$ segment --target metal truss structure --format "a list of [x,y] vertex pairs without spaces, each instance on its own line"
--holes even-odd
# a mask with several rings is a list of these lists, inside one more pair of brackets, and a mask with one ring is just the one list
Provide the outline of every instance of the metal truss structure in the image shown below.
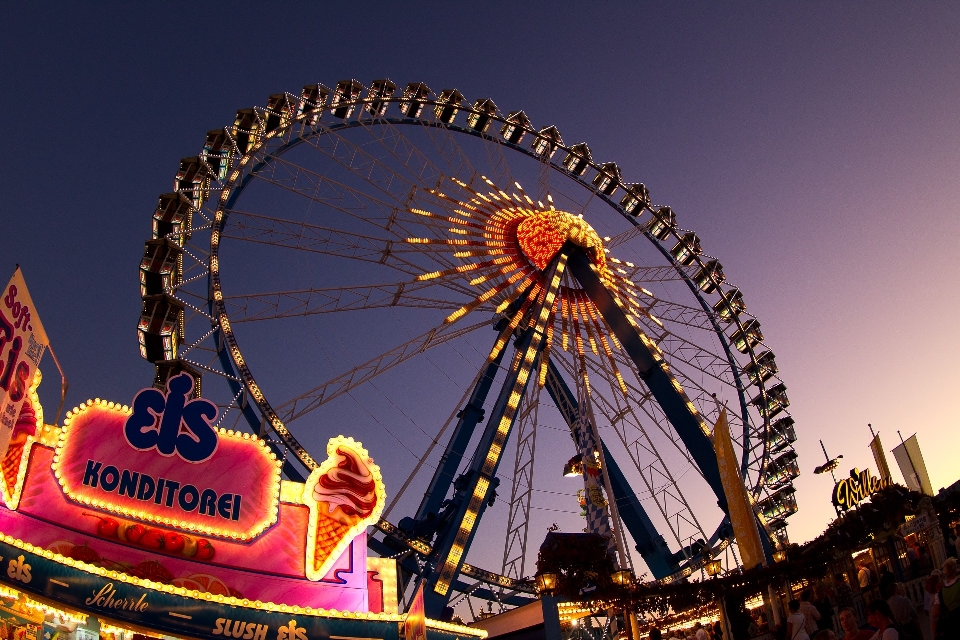
[[[171,192],[160,195],[139,271],[143,304],[137,331],[142,356],[156,365],[156,386],[184,369],[204,378],[203,394],[221,405],[220,427],[252,429],[284,456],[284,473],[299,480],[318,464],[312,454],[347,421],[397,445],[397,470],[386,486],[399,488],[370,542],[372,550],[398,559],[408,584],[425,583],[428,613],[437,616],[457,592],[511,606],[532,598],[530,531],[539,512],[565,514],[574,496],[543,481],[540,460],[569,436],[582,474],[590,529],[609,534],[620,566],[643,562],[653,578],[668,582],[690,574],[726,550],[732,538],[709,431],[725,405],[744,476],[768,550],[786,540],[786,520],[796,509],[792,481],[798,473],[789,400],[756,318],[749,314],[739,289],[728,284],[719,261],[703,253],[698,234],[680,228],[671,207],[653,205],[644,184],[624,182],[617,164],[595,162],[586,143],[566,145],[556,127],[535,128],[522,110],[503,114],[489,98],[467,103],[458,90],[431,91],[425,84],[345,81],[270,96],[265,106],[239,110],[233,124],[208,132],[201,152],[181,160]],[[510,483],[498,572],[465,561],[474,548],[483,515],[495,504],[501,479]],[[483,547],[491,548],[491,531],[484,520]]]

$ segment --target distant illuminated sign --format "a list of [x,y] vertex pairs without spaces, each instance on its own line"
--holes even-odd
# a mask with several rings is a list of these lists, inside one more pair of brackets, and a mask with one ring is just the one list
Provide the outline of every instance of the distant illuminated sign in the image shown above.
[[869,469],[861,471],[855,468],[850,471],[850,477],[838,481],[833,490],[833,505],[841,510],[847,510],[854,507],[859,503],[890,484],[889,480],[872,476]]

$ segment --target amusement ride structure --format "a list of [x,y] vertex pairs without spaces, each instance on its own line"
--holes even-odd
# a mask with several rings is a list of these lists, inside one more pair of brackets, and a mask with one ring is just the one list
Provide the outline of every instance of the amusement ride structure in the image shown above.
[[[143,303],[138,332],[141,355],[156,366],[157,387],[183,371],[203,380],[203,395],[219,404],[219,427],[251,430],[269,441],[289,479],[302,480],[322,462],[324,442],[346,429],[362,438],[383,469],[389,503],[367,544],[377,554],[398,559],[407,586],[423,584],[427,614],[438,617],[444,608],[468,596],[515,606],[535,597],[532,560],[545,522],[605,535],[618,566],[666,582],[687,576],[718,557],[732,569],[739,562],[710,434],[723,406],[768,556],[786,540],[786,519],[797,510],[792,481],[798,470],[785,384],[739,289],[727,283],[720,262],[704,253],[697,233],[682,229],[671,207],[653,205],[644,184],[625,182],[616,163],[595,161],[587,144],[566,144],[556,127],[536,128],[522,110],[503,114],[490,98],[469,103],[458,90],[431,91],[426,85],[347,81],[270,96],[265,106],[238,110],[234,123],[208,132],[202,150],[181,160],[171,192],[160,195],[139,273]],[[582,481],[560,479],[560,468]]]

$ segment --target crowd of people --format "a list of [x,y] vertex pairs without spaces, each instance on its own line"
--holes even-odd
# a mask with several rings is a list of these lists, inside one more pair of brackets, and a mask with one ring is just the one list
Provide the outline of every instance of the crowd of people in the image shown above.
[[663,633],[657,627],[651,630],[649,636],[650,640],[722,640],[723,636],[722,629],[720,622],[718,621],[713,624],[704,624],[698,621],[693,625],[685,629],[676,629]]
[[861,628],[853,604],[853,591],[842,575],[836,575],[833,593],[811,603],[810,592],[805,592],[799,601],[790,602],[791,610],[785,632],[779,634],[779,640],[836,640],[832,617],[836,610],[842,639],[855,640],[960,640],[960,590],[956,557],[948,558],[942,569],[930,571],[929,556],[921,546],[908,544],[907,558],[910,562],[907,571],[909,577],[921,577],[926,574],[922,611],[906,595],[903,583],[899,583],[886,565],[881,564],[876,571],[863,559],[858,564],[857,580],[862,592],[871,594],[866,606],[867,624]]
[[[766,634],[773,640],[936,640],[960,640],[960,572],[957,558],[949,557],[940,570],[933,570],[924,582],[924,597],[921,612],[905,594],[903,584],[897,582],[893,575],[883,564],[875,577],[866,562],[859,563],[857,579],[863,591],[878,594],[866,603],[866,625],[861,625],[854,605],[853,590],[842,575],[837,575],[832,588],[818,594],[811,588],[802,592],[799,600],[791,600],[788,605],[789,615],[777,626],[768,623],[762,608],[753,613],[743,611],[745,624],[734,624],[736,615],[732,615],[731,624],[734,640],[745,640]],[[650,630],[650,640],[724,640],[720,623],[704,625],[698,622],[694,626],[663,633],[658,629]],[[834,631],[834,614],[840,628]]]

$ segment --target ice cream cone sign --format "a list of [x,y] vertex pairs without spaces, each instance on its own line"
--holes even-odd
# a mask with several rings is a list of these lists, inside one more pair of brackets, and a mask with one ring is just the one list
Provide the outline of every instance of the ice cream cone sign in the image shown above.
[[380,470],[360,443],[351,438],[339,436],[329,439],[327,446],[327,459],[312,472],[305,483],[303,501],[311,509],[306,549],[306,577],[311,580],[321,580],[356,536],[378,521],[385,505],[385,491]]

